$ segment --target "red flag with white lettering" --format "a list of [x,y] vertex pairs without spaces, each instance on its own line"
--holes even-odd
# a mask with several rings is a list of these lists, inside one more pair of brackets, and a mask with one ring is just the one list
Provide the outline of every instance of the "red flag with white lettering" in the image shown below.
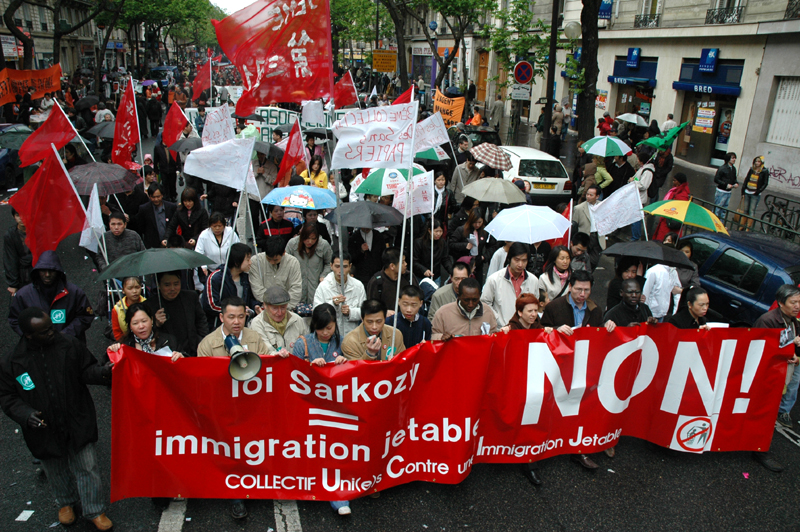
[[210,75],[208,61],[198,67],[198,72],[192,84],[192,100],[195,101],[199,98],[203,91],[208,89],[210,85]]
[[49,156],[52,151],[50,144],[54,144],[57,150],[63,148],[76,134],[68,118],[57,103],[52,108],[49,116],[39,128],[25,140],[19,150],[20,166],[25,167],[42,160]]
[[349,69],[336,84],[334,87],[334,104],[339,108],[353,104],[358,103],[358,98],[356,89]]
[[[188,123],[188,120],[180,106],[176,105],[172,105],[165,119],[162,135],[163,144],[168,147],[178,141],[184,129]],[[170,151],[174,159],[177,160],[177,152]]]
[[25,241],[32,254],[32,264],[36,264],[41,253],[50,250],[55,250],[60,242],[70,235],[82,232],[87,214],[55,148],[50,144],[49,153],[38,170],[24,186],[9,199],[9,203],[20,215],[26,227],[27,236]]
[[397,97],[392,103],[394,105],[405,103],[410,103],[413,98],[414,84],[412,83],[411,87],[406,91]]
[[286,148],[277,176],[277,180],[279,180],[279,186],[283,186],[287,185],[291,176],[291,170],[296,164],[304,160],[304,153],[305,151],[303,143],[298,120],[294,123],[289,136]]
[[256,2],[219,21],[213,21],[218,41],[226,56],[234,63],[241,74],[245,89],[236,106],[236,114],[243,116],[252,114],[257,106],[266,106],[272,101],[301,103],[305,100],[312,100],[330,96],[333,90],[330,12],[329,3],[318,0],[257,0]]
[[133,83],[128,83],[120,103],[116,119],[115,126],[112,153],[112,162],[127,168],[132,169],[132,155],[140,141],[140,134],[133,87]]

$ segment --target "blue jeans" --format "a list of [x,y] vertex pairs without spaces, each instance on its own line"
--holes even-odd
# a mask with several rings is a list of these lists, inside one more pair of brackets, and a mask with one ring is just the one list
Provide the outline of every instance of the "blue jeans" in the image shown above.
[[744,201],[743,204],[744,213],[752,217],[755,217],[756,210],[760,200],[760,195],[743,194]]
[[[719,207],[728,208],[731,196],[732,195],[730,191],[726,192],[719,189],[715,189],[715,194],[714,203]],[[716,216],[722,220],[724,212],[719,208],[715,208],[714,212]]]
[[798,393],[798,386],[800,383],[800,367],[795,366],[793,374],[789,382],[786,386],[786,392],[782,397],[779,408],[778,414],[789,413],[793,407],[796,401]]
[[349,501],[330,501],[330,503],[333,509],[337,511],[341,508],[349,506]]
[[642,234],[642,221],[639,221],[631,224],[631,241],[640,241]]

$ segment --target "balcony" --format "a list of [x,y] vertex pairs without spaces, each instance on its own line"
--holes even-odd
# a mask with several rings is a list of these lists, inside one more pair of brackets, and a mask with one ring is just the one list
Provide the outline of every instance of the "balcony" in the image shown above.
[[652,15],[635,15],[634,26],[636,28],[656,28],[660,27],[660,14],[656,14]]
[[735,24],[741,22],[744,8],[742,7],[734,7],[736,8],[712,9],[707,10],[706,20],[705,24]]
[[784,19],[795,19],[800,18],[800,0],[788,0],[788,2],[785,14]]

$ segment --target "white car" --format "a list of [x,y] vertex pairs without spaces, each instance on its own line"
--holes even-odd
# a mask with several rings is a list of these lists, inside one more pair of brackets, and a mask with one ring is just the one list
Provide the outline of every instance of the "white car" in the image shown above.
[[555,205],[562,202],[569,202],[572,191],[572,182],[561,161],[542,151],[533,148],[516,146],[500,146],[509,157],[513,165],[511,170],[503,172],[505,179],[513,181],[520,179],[527,181],[532,185],[529,193],[535,204],[544,204]]

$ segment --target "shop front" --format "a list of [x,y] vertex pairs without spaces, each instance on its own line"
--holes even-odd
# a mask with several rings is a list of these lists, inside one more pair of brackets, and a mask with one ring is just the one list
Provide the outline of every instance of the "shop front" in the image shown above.
[[641,48],[629,48],[627,57],[616,57],[614,64],[613,76],[608,76],[609,83],[615,85],[617,90],[612,111],[613,116],[628,113],[640,114],[643,118],[649,122],[654,89],[657,82],[656,78],[658,63],[658,58],[652,57],[642,57]]
[[730,151],[728,145],[731,137],[738,98],[741,92],[740,84],[744,67],[744,61],[738,60],[717,61],[718,49],[703,49],[700,59],[684,59],[680,74],[680,79],[672,84],[673,89],[684,92],[683,104],[680,123],[689,122],[677,139],[675,155],[689,162],[706,166],[722,166],[725,153]]

